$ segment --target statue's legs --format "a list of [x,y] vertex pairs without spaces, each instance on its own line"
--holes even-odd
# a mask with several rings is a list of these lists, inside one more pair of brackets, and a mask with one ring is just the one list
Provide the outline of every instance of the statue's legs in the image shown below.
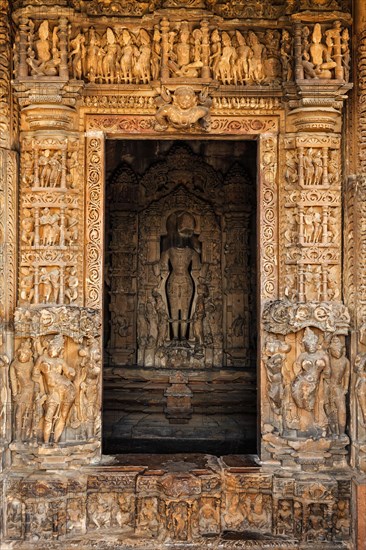
[[60,407],[59,416],[56,422],[54,432],[54,442],[58,442],[61,436],[66,423],[66,420],[70,410],[73,403],[73,401],[62,401]]
[[173,339],[179,339],[179,326],[180,328],[180,338],[185,340],[187,333],[189,312],[193,291],[193,285],[189,276],[185,277],[181,277],[178,279],[174,277],[168,281],[167,292],[169,302],[172,321]]
[[45,443],[49,443],[54,418],[59,405],[58,404],[55,400],[47,402],[47,406],[44,421],[44,429],[43,427],[44,441]]

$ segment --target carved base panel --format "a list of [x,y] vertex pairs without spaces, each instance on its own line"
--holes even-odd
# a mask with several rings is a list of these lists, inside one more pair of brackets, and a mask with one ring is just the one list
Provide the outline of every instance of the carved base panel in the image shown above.
[[310,548],[317,544],[326,549],[346,548],[350,540],[350,508],[351,482],[347,475],[335,477],[319,475],[316,480],[303,474],[297,476],[265,472],[250,455],[246,459],[231,455],[219,458],[207,455],[178,455],[144,456],[125,455],[120,463],[116,460],[100,467],[84,469],[82,473],[39,473],[24,477],[14,471],[5,478],[5,540],[19,548],[36,547],[40,549],[51,543],[53,548],[72,548],[81,542],[83,548],[144,548],[185,548],[187,543],[194,548],[270,548],[283,549]]

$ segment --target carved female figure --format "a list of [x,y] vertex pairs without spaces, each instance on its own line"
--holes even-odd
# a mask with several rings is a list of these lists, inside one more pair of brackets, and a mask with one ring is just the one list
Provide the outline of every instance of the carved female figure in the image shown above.
[[71,380],[75,377],[75,370],[66,363],[62,356],[64,348],[64,340],[62,335],[56,335],[48,342],[47,347],[37,360],[34,368],[33,379],[39,386],[40,398],[45,404],[44,422],[43,429],[44,443],[50,442],[51,432],[53,434],[54,443],[58,442],[65,427],[67,417],[75,400],[76,394],[76,390]]
[[20,297],[23,303],[33,303],[35,291],[34,290],[34,274],[29,267],[24,267],[20,269],[21,275],[19,284],[20,290]]
[[257,36],[253,31],[248,31],[248,43],[252,49],[253,55],[249,59],[249,76],[255,83],[260,84],[264,81],[265,77],[264,66],[264,58],[265,45],[261,44]]
[[122,82],[127,83],[132,83],[132,65],[134,48],[131,36],[128,30],[124,29],[122,33],[122,47],[123,45],[122,55],[120,61],[120,65],[122,76]]
[[91,27],[89,31],[89,45],[87,50],[86,67],[86,75],[91,82],[95,82],[96,76],[99,76],[99,73],[96,73],[98,62],[99,47],[99,43],[94,27]]
[[85,36],[81,33],[79,33],[70,44],[73,49],[70,53],[69,56],[72,68],[73,77],[80,80],[82,79],[84,63],[85,63],[86,52],[85,47]]
[[28,209],[23,209],[23,218],[21,224],[22,231],[21,234],[21,240],[24,244],[29,246],[33,246],[34,238],[35,234],[34,227],[34,220],[31,211]]
[[244,36],[238,31],[236,31],[236,37],[238,42],[237,53],[237,69],[236,69],[238,77],[239,82],[243,84],[243,83],[247,81],[249,77],[249,59],[253,56],[253,52],[251,48],[247,44]]
[[237,79],[235,64],[237,56],[236,49],[232,46],[231,39],[228,33],[224,32],[222,34],[222,43],[223,45],[221,57],[218,63],[218,70],[220,77],[221,82],[224,84],[231,84],[233,80],[236,85]]
[[49,185],[52,189],[60,186],[61,180],[62,170],[61,153],[57,151],[49,158],[48,163],[50,168],[49,181]]
[[152,47],[151,58],[151,75],[153,80],[157,80],[159,78],[160,72],[161,48],[161,34],[158,25],[154,25],[154,30]]
[[81,420],[85,425],[87,438],[91,438],[95,436],[95,425],[99,410],[99,380],[101,369],[100,363],[101,357],[98,342],[94,341],[91,345],[82,347],[78,354],[82,357],[81,365],[82,373],[80,388],[80,398]]
[[306,432],[310,435],[319,436],[319,432],[323,433],[328,423],[325,415],[324,406],[328,403],[329,397],[329,387],[325,380],[328,381],[330,376],[330,364],[328,354],[323,350],[318,349],[318,336],[308,327],[303,338],[303,343],[305,351],[300,354],[294,364],[294,371],[298,373],[292,382],[291,387],[292,396],[297,407],[302,410],[300,419],[301,431]]
[[331,341],[329,348],[330,358],[331,372],[329,380],[329,401],[325,408],[328,416],[330,427],[332,433],[339,436],[345,433],[346,421],[346,396],[348,389],[350,369],[350,364],[345,355],[345,348],[338,336],[334,336]]
[[38,162],[40,175],[39,176],[39,183],[40,187],[48,187],[50,184],[51,171],[50,156],[50,150],[45,150],[43,154],[39,156]]
[[14,418],[15,438],[20,441],[26,441],[31,438],[33,421],[34,382],[32,378],[34,364],[33,357],[33,353],[30,338],[22,342],[16,352],[15,357],[10,366],[10,381],[14,404]]
[[213,78],[217,80],[219,79],[219,72],[218,67],[221,56],[222,49],[221,44],[221,40],[220,35],[217,29],[212,32],[211,39],[211,54],[210,63],[212,68]]
[[147,84],[150,80],[150,65],[151,51],[150,38],[148,32],[141,28],[139,36],[141,44],[139,50],[139,56],[134,65],[133,70],[137,83],[141,82]]
[[361,425],[366,429],[366,353],[359,353],[356,358],[354,367],[357,374],[357,378],[355,386],[355,392],[358,405],[360,412],[359,416]]
[[107,41],[106,46],[106,52],[102,60],[103,78],[104,83],[114,83],[116,75],[116,66],[117,48],[116,40],[113,30],[107,27],[106,36]]

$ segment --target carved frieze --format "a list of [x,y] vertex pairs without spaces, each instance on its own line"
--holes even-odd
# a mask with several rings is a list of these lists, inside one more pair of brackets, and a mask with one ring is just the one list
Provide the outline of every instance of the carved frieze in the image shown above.
[[284,300],[279,300],[266,304],[263,314],[263,322],[266,331],[276,334],[282,334],[284,335],[296,332],[306,327],[314,327],[318,328],[324,332],[345,334],[349,331],[350,317],[347,309],[344,305],[330,302],[315,303],[309,302],[305,304],[301,304]]
[[25,444],[32,442],[34,448],[43,443],[78,440],[95,441],[99,434],[101,356],[100,347],[100,316],[95,310],[62,307],[62,308],[17,309],[15,317],[15,326],[18,342],[15,357],[10,366],[10,378],[14,407],[14,442],[11,449],[16,452]]

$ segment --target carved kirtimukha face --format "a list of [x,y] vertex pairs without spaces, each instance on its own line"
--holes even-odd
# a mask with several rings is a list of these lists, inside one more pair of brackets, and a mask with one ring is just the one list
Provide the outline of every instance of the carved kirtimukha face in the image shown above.
[[180,87],[175,91],[174,96],[174,101],[175,105],[184,110],[187,110],[194,107],[196,104],[196,97],[193,90],[189,88],[185,87]]

